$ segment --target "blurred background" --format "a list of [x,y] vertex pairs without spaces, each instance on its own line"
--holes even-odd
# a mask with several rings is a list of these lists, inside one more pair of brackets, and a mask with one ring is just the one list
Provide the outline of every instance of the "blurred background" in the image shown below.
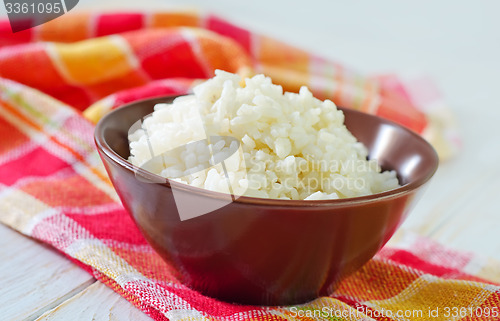
[[[463,105],[492,104],[488,101],[499,87],[494,80],[500,70],[500,22],[498,18],[500,2],[495,0],[462,1],[437,1],[426,0],[415,2],[392,0],[378,0],[336,1],[310,0],[293,3],[283,0],[264,0],[242,1],[220,0],[119,0],[81,0],[74,10],[95,9],[119,9],[158,10],[162,8],[198,8],[218,14],[234,23],[254,31],[266,34],[328,58],[340,61],[362,72],[424,73],[433,77],[445,93],[464,93],[459,96],[451,94],[446,97],[451,106]],[[483,93],[470,100],[466,93],[472,90]]]

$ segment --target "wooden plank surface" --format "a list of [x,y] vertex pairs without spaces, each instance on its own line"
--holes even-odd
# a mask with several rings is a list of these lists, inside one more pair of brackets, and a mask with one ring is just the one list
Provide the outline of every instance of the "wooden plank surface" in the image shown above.
[[[413,3],[390,0],[345,2],[341,4],[312,0],[305,5],[260,0],[239,4],[229,0],[217,0],[209,1],[193,0],[188,2],[220,14],[239,24],[333,59],[350,64],[365,72],[427,72],[441,86],[447,103],[451,106],[459,121],[464,144],[458,157],[441,165],[423,197],[402,227],[429,236],[450,247],[472,251],[500,260],[500,204],[500,160],[499,135],[500,107],[498,101],[498,79],[500,48],[498,34],[500,23],[496,16],[500,8],[497,2],[483,0],[467,3],[458,3],[450,0],[439,2],[428,0]],[[0,225],[0,320],[34,320],[43,313],[39,320],[148,320],[149,318],[120,296],[93,279],[56,252]],[[156,0],[133,1],[124,0],[119,3],[120,8],[148,9],[176,5],[186,5],[186,1],[176,0],[161,3]],[[81,0],[76,9],[109,9],[118,7],[116,0],[105,2],[98,0]],[[276,15],[285,8],[286,14]],[[426,17],[424,25],[421,20],[422,14]],[[4,11],[0,4],[0,15]]]
[[58,305],[81,291],[94,282],[94,278],[86,272],[51,248],[30,239],[0,224],[0,316],[0,320],[32,320],[48,310]]
[[489,110],[487,116],[474,108],[463,108],[456,108],[456,115],[460,121],[463,140],[463,145],[459,155],[450,161],[441,164],[429,187],[403,227],[432,238],[448,246],[458,249],[478,253],[484,256],[500,260],[500,239],[498,235],[500,228],[500,152],[499,143],[500,135],[492,135],[492,129],[497,127],[500,119],[500,109]]
[[96,282],[84,290],[62,304],[40,316],[36,321],[54,321],[77,320],[91,320],[108,321],[124,320],[143,321],[152,320],[151,318],[135,307],[129,302],[109,288],[100,282]]

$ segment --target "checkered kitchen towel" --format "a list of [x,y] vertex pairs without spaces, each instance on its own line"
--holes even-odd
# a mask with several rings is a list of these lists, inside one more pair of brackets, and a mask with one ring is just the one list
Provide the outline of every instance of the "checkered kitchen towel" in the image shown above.
[[411,86],[392,76],[373,78],[362,77],[337,64],[326,61],[263,36],[255,35],[215,17],[186,13],[167,12],[153,15],[138,14],[72,15],[63,17],[37,28],[12,35],[6,23],[0,23],[0,93],[0,221],[24,234],[51,245],[157,320],[405,320],[499,320],[500,293],[498,269],[472,255],[447,250],[425,239],[409,236],[396,247],[386,248],[360,270],[345,280],[331,297],[323,297],[303,305],[284,307],[265,307],[233,305],[208,298],[180,284],[171,268],[159,258],[145,241],[121,205],[103,169],[93,143],[93,124],[83,117],[81,111],[94,121],[111,108],[135,99],[188,91],[194,80],[211,76],[215,67],[241,73],[265,72],[289,90],[296,90],[300,84],[309,84],[317,96],[332,98],[337,104],[378,114],[397,121],[422,134],[431,133],[437,134],[446,148],[453,145],[445,122],[433,120],[432,111],[420,109],[426,106],[438,106],[435,93],[424,90],[426,86]]
[[212,77],[215,68],[244,74],[265,73],[288,91],[297,91],[303,85],[307,85],[318,99],[332,99],[339,106],[357,109],[391,119],[421,134],[434,144],[441,158],[450,157],[459,144],[450,116],[431,82],[425,79],[415,79],[403,80],[392,75],[376,77],[366,77],[342,65],[285,44],[266,36],[252,33],[229,23],[213,15],[205,15],[192,12],[163,12],[151,14],[136,13],[86,14],[69,14],[37,27],[13,34],[7,21],[0,21],[0,77],[7,78],[37,89],[80,110],[88,108],[85,115],[95,121],[111,108],[132,100],[169,94],[185,92],[193,80]]

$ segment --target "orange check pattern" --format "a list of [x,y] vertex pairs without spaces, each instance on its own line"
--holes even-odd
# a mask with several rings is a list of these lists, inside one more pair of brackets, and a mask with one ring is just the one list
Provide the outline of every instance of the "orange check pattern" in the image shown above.
[[[37,28],[12,35],[4,22],[0,24],[0,109],[0,221],[26,235],[51,245],[156,320],[470,320],[500,320],[500,267],[473,254],[451,251],[426,239],[410,235],[385,248],[360,270],[343,281],[333,294],[302,305],[281,307],[240,306],[222,302],[204,296],[180,284],[175,271],[159,258],[143,238],[122,206],[102,167],[93,142],[93,124],[82,116],[81,110],[94,121],[110,109],[129,101],[154,96],[187,92],[196,79],[210,77],[215,67],[245,74],[260,71],[267,73],[291,91],[303,84],[309,85],[319,97],[330,97],[340,105],[372,112],[398,121],[422,134],[446,130],[446,124],[434,127],[432,113],[419,111],[424,106],[436,106],[436,95],[422,89],[425,85],[412,86],[392,76],[365,78],[340,66],[263,36],[255,35],[215,17],[188,13],[165,12],[160,14],[88,14],[59,19]],[[448,147],[453,140],[443,139],[441,143]]]
[[367,77],[341,65],[263,35],[256,34],[227,22],[214,15],[180,11],[155,13],[69,14],[35,28],[12,34],[7,21],[0,21],[0,77],[7,78],[37,89],[82,111],[90,119],[95,122],[109,110],[130,101],[175,93],[186,93],[196,80],[212,77],[216,68],[247,75],[263,72],[289,91],[297,91],[306,84],[319,99],[330,99],[339,106],[357,109],[393,120],[423,135],[435,146],[442,159],[451,156],[460,144],[449,114],[430,81],[419,79],[405,80],[391,75]]

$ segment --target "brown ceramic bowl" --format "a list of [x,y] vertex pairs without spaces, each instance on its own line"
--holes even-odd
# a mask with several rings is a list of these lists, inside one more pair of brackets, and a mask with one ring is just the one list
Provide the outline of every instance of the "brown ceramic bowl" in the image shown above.
[[202,216],[181,221],[174,200],[172,186],[185,199],[200,206],[225,197],[223,194],[187,186],[176,182],[161,181],[158,176],[132,165],[127,160],[129,153],[127,133],[132,124],[151,112],[156,103],[172,101],[172,97],[135,102],[113,111],[99,122],[95,131],[96,144],[109,175],[124,205],[151,246],[172,266],[178,271],[182,282],[206,295],[227,301],[249,304],[280,305],[301,303],[332,292],[340,280],[366,263],[391,237],[407,215],[423,186],[431,178],[438,166],[438,158],[433,148],[418,135],[390,121],[356,111],[344,109],[346,126],[369,150],[369,157],[377,159],[383,168],[397,171],[401,187],[390,191],[369,196],[348,199],[315,201],[295,201],[241,197],[221,208]]

